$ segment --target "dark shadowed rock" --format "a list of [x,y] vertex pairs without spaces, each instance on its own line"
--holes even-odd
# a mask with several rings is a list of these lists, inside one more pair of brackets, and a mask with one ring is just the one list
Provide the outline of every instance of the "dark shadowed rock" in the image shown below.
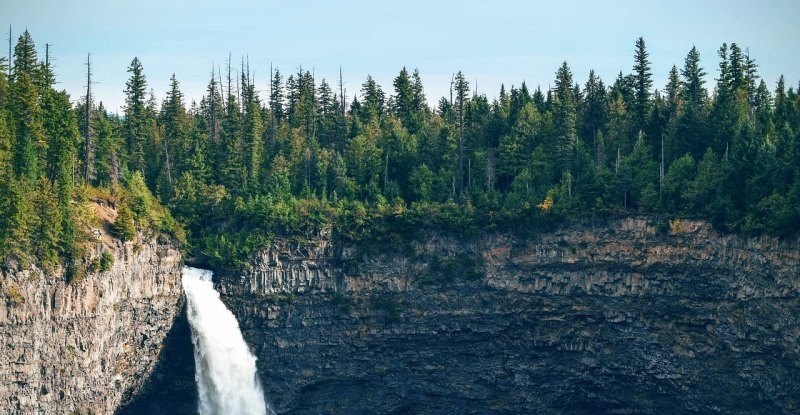
[[224,300],[239,318],[246,340],[255,351],[266,394],[280,414],[521,414],[544,413],[591,414],[736,413],[772,414],[800,412],[800,300],[800,254],[797,243],[765,238],[743,238],[719,234],[702,222],[686,221],[664,236],[644,219],[628,219],[595,226],[574,226],[524,240],[507,235],[487,234],[466,240],[432,232],[401,247],[379,247],[377,256],[351,246],[336,246],[327,235],[305,243],[278,241],[258,256],[249,271],[219,277]]

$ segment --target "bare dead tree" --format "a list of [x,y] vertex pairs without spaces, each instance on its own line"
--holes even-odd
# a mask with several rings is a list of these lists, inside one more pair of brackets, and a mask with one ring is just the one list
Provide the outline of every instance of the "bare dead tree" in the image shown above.
[[85,101],[85,107],[84,146],[84,181],[88,183],[92,180],[93,172],[92,172],[94,145],[91,134],[91,108],[92,104],[91,99],[91,79],[92,75],[91,64],[91,56],[90,52],[87,56],[86,67],[87,65],[87,77]]
[[273,70],[273,65],[270,61],[270,75],[268,85],[269,83],[269,92],[270,114],[270,145],[274,145],[276,142],[276,127],[275,106],[276,102],[273,102],[273,79],[274,75]]
[[12,26],[9,22],[8,43],[8,77],[10,80],[12,73],[13,50],[12,47],[12,35],[13,37]]
[[339,83],[340,89],[341,111],[342,134],[341,135],[341,153],[344,154],[346,146],[347,127],[346,122],[346,108],[345,91],[343,87],[342,69],[340,65]]
[[315,140],[316,128],[317,124],[316,119],[317,114],[316,111],[316,90],[315,71],[315,67],[312,66],[311,91],[312,118],[311,135],[312,140]]

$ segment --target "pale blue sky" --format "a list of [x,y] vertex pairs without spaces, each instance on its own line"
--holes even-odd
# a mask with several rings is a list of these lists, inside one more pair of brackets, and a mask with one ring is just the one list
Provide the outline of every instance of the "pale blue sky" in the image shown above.
[[284,73],[294,72],[301,65],[334,84],[341,63],[349,98],[356,92],[369,72],[390,93],[392,79],[403,66],[419,68],[431,103],[447,93],[451,73],[462,69],[473,86],[477,77],[479,90],[494,98],[501,83],[519,85],[524,79],[532,88],[551,85],[558,65],[566,59],[579,82],[584,83],[592,67],[609,84],[620,70],[630,73],[635,39],[643,35],[652,59],[656,88],[662,87],[672,63],[680,65],[693,44],[700,50],[710,87],[718,65],[716,51],[723,42],[735,42],[749,48],[771,90],[781,72],[789,84],[796,86],[800,77],[800,55],[798,51],[800,2],[791,0],[756,1],[734,0],[676,0],[668,2],[632,1],[458,1],[412,0],[400,2],[382,1],[218,1],[0,0],[0,24],[12,24],[15,36],[28,27],[43,57],[45,43],[51,43],[60,85],[76,97],[82,92],[87,51],[93,53],[96,97],[114,111],[122,105],[127,66],[135,55],[142,61],[149,83],[161,101],[171,73],[175,72],[188,99],[201,98],[213,61],[222,65],[230,52],[236,62],[247,53],[259,87],[266,91],[270,61]]

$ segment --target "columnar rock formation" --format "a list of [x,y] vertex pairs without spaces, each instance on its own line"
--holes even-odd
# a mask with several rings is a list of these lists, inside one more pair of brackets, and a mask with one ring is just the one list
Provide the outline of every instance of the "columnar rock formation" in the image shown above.
[[181,255],[171,246],[159,244],[154,239],[137,245],[106,239],[104,248],[115,259],[109,271],[89,273],[79,282],[67,283],[61,274],[51,275],[36,268],[15,266],[0,269],[0,380],[0,408],[6,414],[112,414],[127,394],[136,389],[145,381],[158,357],[163,340],[181,309]]
[[254,260],[250,272],[224,274],[219,282],[224,299],[239,318],[246,339],[255,350],[264,387],[279,413],[645,413],[800,413],[800,256],[797,242],[721,235],[702,222],[682,221],[663,233],[645,219],[627,219],[599,225],[574,226],[528,238],[489,233],[463,240],[432,231],[401,246],[360,247],[336,246],[328,235],[304,243],[277,241]]

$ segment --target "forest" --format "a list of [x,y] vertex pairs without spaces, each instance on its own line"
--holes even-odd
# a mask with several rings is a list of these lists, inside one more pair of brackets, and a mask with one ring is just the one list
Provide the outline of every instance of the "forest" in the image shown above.
[[119,213],[114,229],[122,239],[135,241],[141,232],[170,235],[182,243],[195,259],[213,265],[237,265],[276,235],[304,235],[331,228],[343,237],[353,239],[382,237],[389,231],[434,226],[468,232],[483,229],[518,229],[543,224],[644,214],[660,218],[703,217],[725,232],[795,236],[800,230],[800,92],[779,79],[773,88],[758,75],[756,59],[736,43],[720,45],[715,68],[703,62],[697,48],[691,48],[680,66],[673,65],[663,90],[654,89],[650,57],[642,37],[631,48],[633,60],[608,84],[592,71],[579,83],[566,61],[556,71],[552,89],[500,85],[496,100],[475,92],[462,72],[453,74],[449,96],[428,103],[419,71],[402,68],[390,86],[380,86],[371,76],[349,97],[341,80],[320,80],[302,67],[289,74],[270,68],[270,84],[257,87],[246,59],[211,71],[206,92],[200,101],[187,101],[174,74],[165,97],[158,98],[150,91],[143,64],[135,57],[129,65],[124,114],[110,114],[88,84],[85,96],[73,97],[57,89],[48,49],[42,60],[28,31],[18,38],[12,57],[0,61],[0,259],[35,260],[47,268],[65,264],[74,274],[90,238],[85,231],[93,225],[87,204],[96,199],[115,204]]

